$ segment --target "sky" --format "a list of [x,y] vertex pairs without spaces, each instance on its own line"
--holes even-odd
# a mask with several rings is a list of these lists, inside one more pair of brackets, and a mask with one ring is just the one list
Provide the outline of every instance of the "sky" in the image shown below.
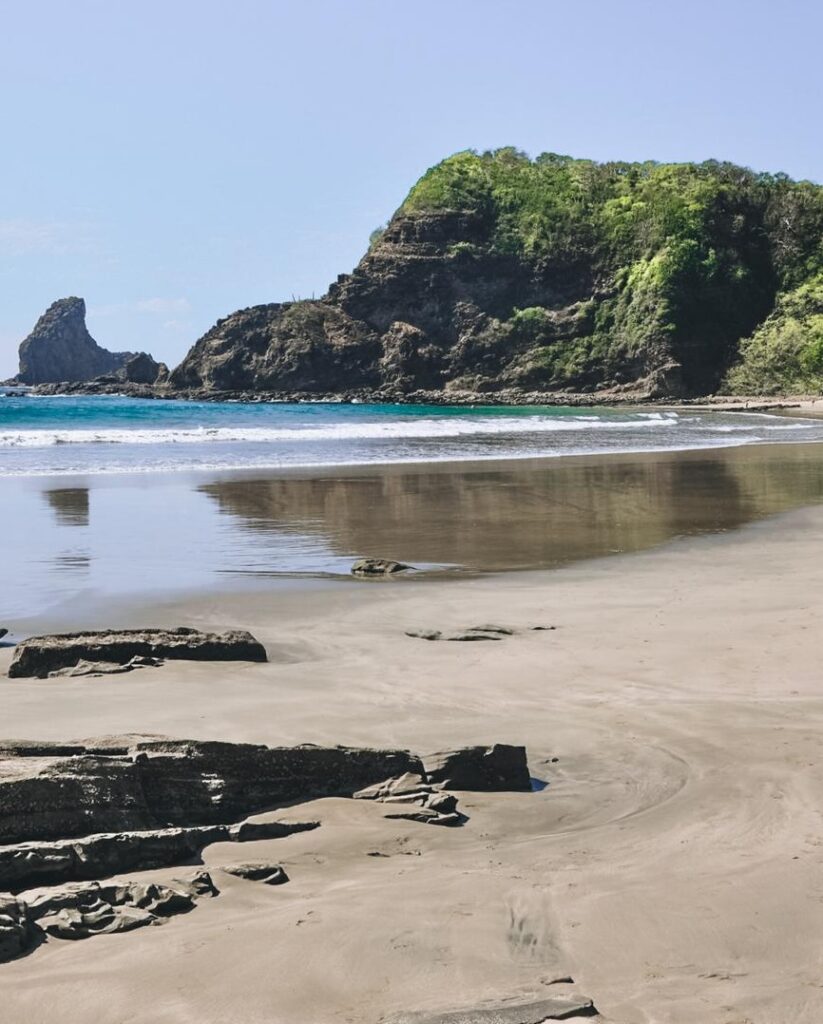
[[145,350],[173,365],[215,320],[247,305],[322,295],[338,274],[351,270],[367,247],[369,232],[386,222],[425,169],[454,151],[513,145],[534,155],[546,150],[595,159],[725,160],[823,181],[822,77],[818,68],[823,9],[817,0],[697,0],[672,5],[656,0],[340,0],[0,0],[0,380],[17,371],[17,346],[52,300],[72,294],[86,298],[89,328],[99,343],[113,350]]

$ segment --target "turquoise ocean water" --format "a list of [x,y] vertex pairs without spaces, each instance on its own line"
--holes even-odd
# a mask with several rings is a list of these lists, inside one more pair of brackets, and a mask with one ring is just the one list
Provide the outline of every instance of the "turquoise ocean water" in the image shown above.
[[182,469],[201,470],[434,461],[697,449],[772,442],[823,440],[823,421],[764,414],[562,408],[456,407],[330,404],[209,403],[141,400],[112,397],[20,397],[0,397],[0,474],[5,476],[129,472]]

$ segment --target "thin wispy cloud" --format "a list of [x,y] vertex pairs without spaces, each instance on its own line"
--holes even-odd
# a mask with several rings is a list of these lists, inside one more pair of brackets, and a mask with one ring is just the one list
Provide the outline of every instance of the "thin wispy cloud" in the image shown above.
[[79,223],[55,221],[37,221],[20,218],[0,219],[0,257],[18,257],[32,255],[47,255],[60,256],[94,252],[100,247],[94,226],[87,223]]

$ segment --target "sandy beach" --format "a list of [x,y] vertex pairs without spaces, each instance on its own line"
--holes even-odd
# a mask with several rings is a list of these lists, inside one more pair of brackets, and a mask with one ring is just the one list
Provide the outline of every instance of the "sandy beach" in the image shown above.
[[[531,774],[549,785],[535,793],[462,794],[461,807],[470,819],[458,830],[387,820],[380,804],[330,798],[280,811],[280,819],[321,821],[317,831],[253,844],[249,857],[275,857],[290,874],[290,885],[273,889],[220,875],[221,896],[162,928],[46,946],[0,970],[1,1018],[11,1024],[46,1024],[59,1009],[60,1021],[143,1024],[284,1024],[292,1022],[371,1024],[405,1011],[443,1012],[504,1001],[525,1002],[571,992],[587,996],[610,1024],[816,1024],[823,1016],[817,949],[823,936],[823,847],[820,658],[823,508],[806,508],[754,522],[730,533],[677,540],[644,552],[583,561],[565,568],[460,579],[355,582],[272,593],[221,593],[128,611],[126,623],[250,628],[268,648],[270,664],[227,666],[179,663],[110,678],[3,681],[4,735],[55,740],[127,732],[285,744],[303,742],[400,746],[422,751],[493,741],[527,744]],[[404,635],[407,629],[463,627],[498,622],[518,631],[498,643],[431,643]],[[210,870],[237,857],[229,846],[217,843],[203,852]],[[129,877],[168,878],[176,873],[167,869]]]

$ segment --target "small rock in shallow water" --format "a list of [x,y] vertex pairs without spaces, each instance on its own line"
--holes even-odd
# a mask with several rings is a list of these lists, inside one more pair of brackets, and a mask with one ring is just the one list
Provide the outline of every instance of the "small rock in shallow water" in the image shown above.
[[352,567],[351,574],[359,576],[385,576],[392,575],[410,570],[412,567],[404,563],[388,559],[376,558],[363,558],[356,561]]

